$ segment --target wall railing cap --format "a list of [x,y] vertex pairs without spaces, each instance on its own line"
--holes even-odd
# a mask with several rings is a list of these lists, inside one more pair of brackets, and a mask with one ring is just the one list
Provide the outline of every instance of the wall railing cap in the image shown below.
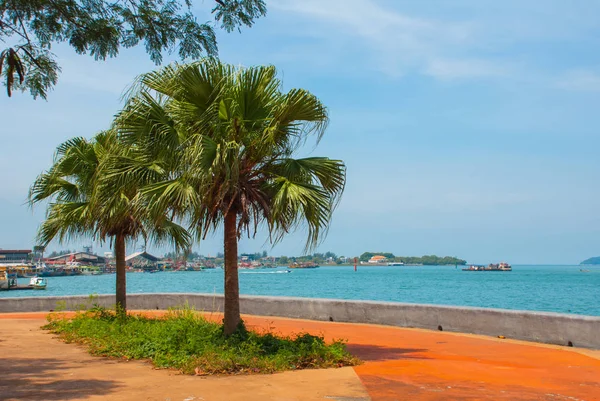
[[[576,319],[596,322],[600,322],[600,316],[594,316],[541,311],[517,310],[463,306],[390,302],[381,301],[332,299],[320,298],[241,295],[239,300],[277,302],[296,302],[345,304],[349,307],[359,307],[363,305],[380,306],[382,307],[431,310],[473,312],[471,313],[483,312],[502,315],[526,316],[531,317],[547,317],[567,319]],[[12,297],[0,298],[0,303],[37,300],[60,301],[92,301],[96,299],[106,301],[114,298],[114,294],[94,294],[92,295],[50,296],[22,297]],[[192,298],[197,297],[222,299],[224,294],[204,293],[147,293],[143,294],[127,294],[128,299],[142,298],[147,296],[156,297],[182,297],[182,305],[185,298]]]

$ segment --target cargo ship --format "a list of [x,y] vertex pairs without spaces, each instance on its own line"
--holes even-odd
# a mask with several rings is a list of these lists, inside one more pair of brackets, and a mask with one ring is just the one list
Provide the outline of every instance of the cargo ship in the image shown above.
[[502,262],[498,264],[489,264],[488,266],[480,265],[472,265],[468,268],[463,268],[462,271],[512,271],[512,268],[510,264],[503,262]]

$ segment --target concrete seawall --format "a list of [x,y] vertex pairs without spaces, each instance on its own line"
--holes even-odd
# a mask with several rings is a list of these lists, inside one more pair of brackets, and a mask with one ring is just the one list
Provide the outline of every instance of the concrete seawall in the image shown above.
[[[541,312],[464,307],[400,303],[301,298],[250,296],[241,296],[241,312],[245,314],[296,318],[342,322],[375,324],[487,335],[553,344],[600,349],[600,317]],[[6,298],[0,299],[0,313],[13,312],[35,312],[62,309],[73,310],[88,307],[93,303],[107,307],[114,306],[114,295],[99,295],[92,300],[89,296]],[[186,304],[200,311],[213,311],[218,312],[223,310],[223,296],[210,294],[164,293],[166,294],[136,294],[128,295],[128,309],[164,309],[181,306]]]

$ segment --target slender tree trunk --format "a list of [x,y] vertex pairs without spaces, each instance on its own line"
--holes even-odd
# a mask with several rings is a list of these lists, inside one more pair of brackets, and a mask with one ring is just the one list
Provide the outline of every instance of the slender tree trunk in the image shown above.
[[116,302],[117,310],[126,313],[126,282],[125,259],[126,255],[125,244],[125,236],[121,234],[117,234],[115,241],[115,250],[116,272]]
[[239,297],[238,263],[237,236],[237,214],[231,209],[225,217],[224,238],[224,269],[225,273],[224,292],[224,334],[229,335],[235,332],[241,320],[240,314]]

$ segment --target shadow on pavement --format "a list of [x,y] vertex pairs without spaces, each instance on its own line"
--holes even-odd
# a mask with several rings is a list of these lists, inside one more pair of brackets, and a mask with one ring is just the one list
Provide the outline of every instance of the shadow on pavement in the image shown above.
[[35,358],[0,357],[0,399],[5,400],[67,400],[76,398],[80,399],[92,396],[106,396],[118,390],[121,386],[118,382],[111,380],[78,379],[69,370],[78,366],[58,360],[46,358],[34,359]]
[[379,361],[405,359],[431,359],[419,354],[427,351],[426,349],[412,348],[404,348],[384,347],[375,345],[359,344],[347,344],[347,348],[350,353],[364,361]]

